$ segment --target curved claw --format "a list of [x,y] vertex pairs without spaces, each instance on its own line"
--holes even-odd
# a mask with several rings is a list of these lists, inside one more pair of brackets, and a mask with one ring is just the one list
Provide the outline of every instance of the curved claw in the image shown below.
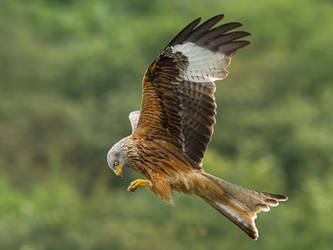
[[149,183],[149,181],[144,179],[139,179],[132,181],[128,188],[126,189],[130,192],[134,192],[137,189],[142,186],[147,186]]

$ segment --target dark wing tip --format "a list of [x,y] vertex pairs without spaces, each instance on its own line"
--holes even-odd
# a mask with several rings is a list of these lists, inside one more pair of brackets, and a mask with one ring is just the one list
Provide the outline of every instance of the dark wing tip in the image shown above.
[[196,29],[195,29],[198,24],[199,24],[201,20],[201,16],[193,21],[180,31],[167,46],[170,46],[178,44],[183,42],[189,38],[190,36],[190,40],[194,40],[203,33],[208,30],[222,19],[224,18],[224,14],[220,14],[211,18],[202,24]]
[[209,19],[207,22],[210,20],[216,19],[217,21],[215,22],[217,22],[223,19],[224,18],[224,14],[219,14]]
[[250,33],[242,31],[238,31],[227,33],[229,31],[242,26],[242,24],[238,22],[233,22],[227,23],[214,27],[218,22],[224,18],[224,14],[219,14],[209,19],[198,26],[201,18],[197,18],[180,31],[175,37],[167,46],[173,46],[177,44],[181,44],[187,41],[192,42],[200,46],[205,47],[211,51],[215,51],[219,50],[227,55],[233,54],[237,50],[250,44],[250,41],[242,41],[237,39],[250,35]]
[[219,36],[215,37],[210,40],[208,40],[206,44],[205,44],[207,48],[213,51],[219,50],[217,49],[222,46],[237,40],[238,39],[245,37],[250,35],[250,33],[242,31],[234,31],[236,32],[231,32],[223,34]]
[[241,33],[244,35],[241,37],[250,36],[251,34],[251,33],[244,31],[240,31],[236,33]]
[[196,19],[189,24],[179,32],[167,46],[167,47],[170,46],[175,45],[179,43],[182,43],[190,34],[196,26],[200,23],[201,19],[201,17],[200,17]]
[[191,32],[191,33],[186,39],[186,41],[193,42],[197,40],[205,33],[209,31],[212,27],[222,19],[223,19],[224,15],[222,14],[220,14],[209,19],[203,23],[201,25]]
[[250,44],[250,42],[249,41],[241,40],[237,40],[239,41],[235,41],[225,44],[221,44],[223,45],[219,46],[219,50],[223,53],[227,54],[225,55],[230,55],[237,51],[237,50],[246,46]]

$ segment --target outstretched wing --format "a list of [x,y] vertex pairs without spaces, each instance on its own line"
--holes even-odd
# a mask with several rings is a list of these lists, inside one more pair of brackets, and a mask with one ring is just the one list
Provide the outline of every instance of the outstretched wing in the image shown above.
[[139,120],[135,135],[144,137],[148,139],[160,139],[173,144],[180,149],[193,167],[201,168],[201,162],[211,138],[215,122],[216,106],[214,95],[215,87],[214,81],[224,79],[228,73],[226,69],[232,57],[238,49],[248,45],[248,41],[237,40],[250,34],[242,31],[228,32],[233,29],[239,27],[241,23],[229,23],[211,28],[222,19],[224,15],[219,15],[212,18],[195,28],[200,21],[200,17],[187,26],[170,42],[159,56],[148,68],[143,81],[143,95]]

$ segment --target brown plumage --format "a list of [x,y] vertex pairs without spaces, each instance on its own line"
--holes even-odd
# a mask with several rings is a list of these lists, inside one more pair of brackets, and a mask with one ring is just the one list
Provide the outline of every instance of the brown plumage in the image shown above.
[[112,147],[107,156],[108,163],[117,175],[122,175],[122,167],[127,166],[142,174],[146,179],[139,179],[131,183],[128,190],[134,191],[141,186],[146,186],[163,200],[172,203],[172,190],[198,196],[208,203],[246,232],[253,239],[257,239],[258,234],[254,221],[258,212],[269,210],[269,206],[277,206],[279,201],[287,200],[286,196],[254,191],[240,187],[206,173],[202,168],[202,161],[213,132],[213,127],[215,123],[216,105],[214,96],[215,88],[214,80],[223,80],[228,74],[226,69],[237,50],[249,44],[249,41],[239,40],[250,33],[239,31],[230,31],[242,25],[238,23],[229,23],[214,27],[224,16],[219,15],[210,19],[199,26],[200,18],[195,20],[187,26],[169,43],[158,57],[149,67],[143,79],[143,92],[141,110],[133,112],[129,116],[132,127],[132,134],[120,141]]

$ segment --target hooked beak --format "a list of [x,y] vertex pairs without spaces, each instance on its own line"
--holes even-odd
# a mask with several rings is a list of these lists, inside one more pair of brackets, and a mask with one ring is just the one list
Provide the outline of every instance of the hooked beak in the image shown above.
[[116,175],[122,177],[123,177],[123,173],[121,164],[119,163],[116,170],[113,170]]

